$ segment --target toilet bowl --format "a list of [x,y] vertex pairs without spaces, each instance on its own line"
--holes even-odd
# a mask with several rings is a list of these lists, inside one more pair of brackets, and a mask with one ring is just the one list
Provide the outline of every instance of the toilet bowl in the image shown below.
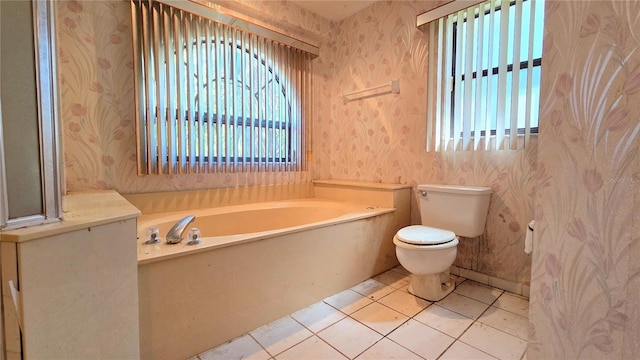
[[411,281],[408,289],[411,294],[432,301],[439,301],[455,289],[455,284],[450,281],[450,268],[456,257],[459,240],[452,231],[418,225],[402,228],[394,237],[393,241],[396,246],[396,254],[399,261],[405,269],[411,273]]
[[455,289],[455,282],[450,281],[450,267],[454,263],[457,253],[457,246],[460,240],[457,235],[468,237],[476,237],[483,233],[487,215],[491,188],[477,187],[441,185],[426,185],[418,185],[418,192],[420,196],[420,208],[422,225],[414,225],[402,228],[394,236],[393,241],[396,246],[396,255],[401,265],[411,273],[411,280],[408,291],[421,298],[431,301],[440,301]]

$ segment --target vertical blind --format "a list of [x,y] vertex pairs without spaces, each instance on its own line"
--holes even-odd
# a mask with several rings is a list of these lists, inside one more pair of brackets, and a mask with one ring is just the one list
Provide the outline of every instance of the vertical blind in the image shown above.
[[161,2],[131,0],[136,89],[138,150],[138,174],[170,174],[224,172],[297,171],[306,169],[306,128],[311,101],[311,54],[267,38],[235,28]]
[[429,39],[428,70],[429,89],[435,89],[428,95],[427,151],[498,149],[515,149],[529,142],[532,131],[537,133],[542,48],[543,0],[491,0],[438,19],[428,24]]

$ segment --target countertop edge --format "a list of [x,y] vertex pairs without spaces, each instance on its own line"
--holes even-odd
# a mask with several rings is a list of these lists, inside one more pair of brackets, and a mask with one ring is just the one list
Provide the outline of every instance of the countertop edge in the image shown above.
[[136,218],[142,213],[118,193],[113,190],[101,190],[99,191],[89,191],[71,192],[63,197],[63,220],[57,222],[17,229],[3,230],[0,234],[0,242],[20,243],[24,242],[62,234],[74,231]]

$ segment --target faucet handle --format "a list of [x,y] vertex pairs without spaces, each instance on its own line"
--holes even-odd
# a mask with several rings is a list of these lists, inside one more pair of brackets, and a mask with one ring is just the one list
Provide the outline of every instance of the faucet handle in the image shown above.
[[148,228],[146,234],[146,236],[147,240],[143,243],[146,244],[154,244],[160,242],[159,236],[160,232],[158,227],[153,226]]
[[189,242],[186,244],[191,245],[195,245],[200,243],[201,242],[200,237],[201,237],[201,233],[199,228],[193,227],[195,228],[191,228],[188,235],[189,237]]

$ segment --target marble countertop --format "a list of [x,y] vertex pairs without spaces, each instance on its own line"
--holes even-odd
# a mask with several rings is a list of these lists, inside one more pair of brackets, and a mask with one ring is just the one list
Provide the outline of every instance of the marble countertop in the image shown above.
[[64,196],[62,201],[63,207],[63,220],[58,222],[24,228],[7,230],[0,232],[0,242],[23,242],[83,229],[129,219],[136,218],[140,215],[140,211],[114,190],[103,190],[101,191],[92,191],[72,192]]

